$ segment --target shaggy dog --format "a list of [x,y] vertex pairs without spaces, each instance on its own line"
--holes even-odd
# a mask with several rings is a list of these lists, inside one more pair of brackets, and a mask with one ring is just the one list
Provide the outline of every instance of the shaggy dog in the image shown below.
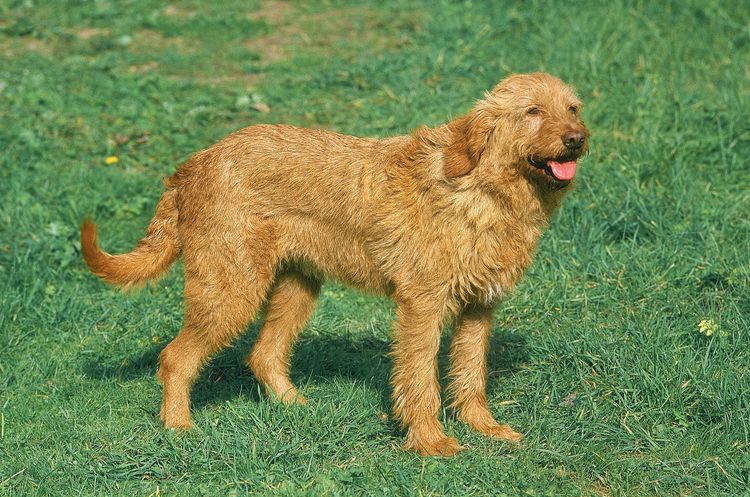
[[406,447],[425,455],[452,455],[461,448],[456,439],[447,436],[438,417],[441,405],[436,360],[443,325],[456,322],[450,352],[450,397],[458,418],[483,434],[500,439],[518,441],[521,435],[493,418],[486,401],[486,360],[493,308],[528,268],[542,231],[574,181],[577,160],[588,151],[588,132],[580,116],[581,102],[567,85],[546,73],[512,75],[499,84],[462,117],[434,129],[421,127],[409,135],[376,140],[283,125],[256,125],[237,131],[213,146],[194,155],[170,177],[144,238],[126,255],[109,255],[98,248],[94,223],[85,221],[81,233],[82,254],[90,270],[108,283],[128,287],[159,277],[181,253],[184,260],[185,326],[160,355],[158,377],[164,386],[160,416],[167,428],[190,428],[190,389],[204,363],[244,331],[263,303],[268,303],[264,325],[246,363],[271,395],[286,403],[305,402],[288,377],[291,347],[313,310],[324,278],[333,278],[367,291],[390,296],[398,305],[394,334],[392,387],[394,414],[406,432]]

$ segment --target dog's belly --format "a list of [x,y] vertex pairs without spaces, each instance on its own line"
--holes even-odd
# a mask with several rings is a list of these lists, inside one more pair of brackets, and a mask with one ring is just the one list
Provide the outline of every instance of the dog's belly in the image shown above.
[[287,263],[312,276],[331,278],[364,291],[386,295],[391,293],[392,285],[376,265],[364,245],[349,231],[339,226],[332,226],[308,219],[286,226],[280,238],[285,248]]

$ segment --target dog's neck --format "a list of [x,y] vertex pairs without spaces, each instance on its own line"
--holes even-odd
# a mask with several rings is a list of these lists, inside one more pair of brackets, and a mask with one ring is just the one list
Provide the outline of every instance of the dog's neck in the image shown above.
[[513,219],[543,228],[549,221],[560,205],[566,193],[574,187],[572,183],[562,188],[547,181],[525,175],[519,167],[508,160],[499,159],[493,165],[492,158],[482,158],[488,164],[481,164],[468,175],[448,181],[449,187],[453,186],[458,195],[467,197],[471,201],[489,200],[498,219]]
[[[432,129],[425,127],[419,128],[411,135],[401,138],[404,144],[394,159],[393,170],[394,176],[408,176],[419,190],[431,197],[434,208],[453,212],[455,217],[476,225],[478,230],[495,229],[504,230],[503,224],[515,221],[533,227],[541,232],[559,206],[565,194],[573,188],[572,183],[562,188],[544,179],[528,175],[523,165],[518,163],[518,158],[487,152],[479,158],[476,167],[465,174],[455,177],[446,176],[443,164],[446,160],[445,135],[448,125]],[[488,219],[495,224],[488,225]]]
[[527,178],[535,197],[538,201],[541,208],[548,220],[551,218],[554,213],[559,207],[565,195],[573,189],[575,185],[574,180],[564,185],[555,184],[549,181],[541,180],[537,178]]

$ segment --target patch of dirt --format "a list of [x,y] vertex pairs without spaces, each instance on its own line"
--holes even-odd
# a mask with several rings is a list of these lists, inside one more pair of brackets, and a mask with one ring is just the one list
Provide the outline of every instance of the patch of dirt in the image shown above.
[[288,1],[270,0],[262,3],[260,9],[259,9],[249,14],[248,17],[252,20],[262,20],[267,22],[270,24],[277,24],[287,19],[294,10],[294,6]]
[[80,29],[74,29],[69,32],[81,40],[88,40],[95,37],[100,36],[109,36],[111,32],[111,29],[101,28],[84,28]]
[[172,46],[184,51],[188,50],[192,47],[181,37],[168,37],[157,31],[148,29],[137,31],[132,37],[132,41],[129,46],[129,51],[136,52],[152,51],[162,49],[166,47]]
[[389,50],[400,48],[403,41],[401,37],[402,33],[407,30],[413,31],[419,28],[421,20],[409,14],[400,14],[386,20],[380,12],[362,7],[356,7],[317,14],[310,16],[308,23],[312,26],[321,26],[320,31],[312,32],[311,42],[316,46],[328,48],[335,45],[339,42],[356,42],[370,48]]
[[397,49],[410,41],[403,32],[414,31],[422,25],[423,18],[414,12],[384,13],[365,7],[340,8],[318,13],[299,13],[291,3],[275,0],[264,3],[260,10],[252,13],[249,17],[255,20],[265,20],[271,27],[271,34],[257,38],[249,39],[243,43],[247,48],[258,53],[267,64],[285,58],[288,52],[299,50],[310,51],[324,55],[333,52],[347,56],[347,46],[353,45],[355,49],[363,46],[380,51]]
[[45,55],[50,55],[54,53],[56,47],[52,44],[46,41],[37,39],[30,36],[7,38],[0,41],[0,52],[6,57],[10,58],[22,55],[23,53],[32,52]]
[[250,39],[244,42],[245,47],[261,55],[261,59],[267,63],[275,62],[282,59],[286,56],[285,46],[288,40],[287,36],[280,32],[266,36]]
[[22,36],[6,38],[0,41],[0,50],[5,56],[10,57],[22,56],[25,53],[31,52],[46,55],[64,52],[74,38],[83,41],[87,41],[97,37],[109,36],[111,32],[110,29],[96,28],[65,29],[65,35],[50,37],[42,40],[31,36]]
[[611,497],[612,495],[610,487],[602,477],[598,477],[596,481],[594,481],[592,485],[592,489],[595,493],[597,495],[601,497]]
[[275,0],[271,0],[262,3],[260,9],[249,14],[248,18],[255,21],[264,21],[272,27],[272,33],[266,36],[249,39],[244,42],[245,47],[261,55],[263,61],[267,63],[274,62],[284,58],[286,53],[284,48],[288,41],[290,25],[289,20],[293,18],[294,6],[289,2]]
[[45,54],[50,54],[54,52],[54,47],[50,44],[44,41],[36,39],[29,37],[22,37],[21,44],[26,51],[30,51]]
[[[238,75],[215,76],[196,76],[195,80],[201,83],[207,84],[210,86],[220,86],[228,84],[232,84],[241,83],[245,89],[249,91],[254,88],[255,88],[259,81],[263,79],[264,74],[236,74]],[[181,80],[185,78],[176,78]]]
[[175,5],[171,4],[164,8],[163,12],[166,16],[173,17],[193,17],[197,14],[195,11],[186,9]]
[[157,69],[159,65],[158,62],[152,60],[146,63],[137,65],[132,65],[127,69],[131,73],[138,73],[140,74],[149,72]]

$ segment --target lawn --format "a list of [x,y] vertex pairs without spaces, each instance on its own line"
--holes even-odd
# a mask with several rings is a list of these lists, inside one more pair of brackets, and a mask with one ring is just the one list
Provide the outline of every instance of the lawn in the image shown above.
[[[744,1],[693,0],[668,2],[503,1],[309,2],[104,0],[59,2],[9,0],[0,6],[0,496],[134,495],[149,496],[235,495],[750,496],[750,51],[750,9]],[[125,296],[89,275],[80,258],[77,229],[88,214],[99,223],[104,249],[127,252],[141,236],[162,191],[161,180],[189,156],[239,127],[262,122],[282,122],[368,136],[397,135],[458,116],[506,74],[534,70],[548,71],[573,84],[586,104],[584,115],[592,133],[591,154],[580,166],[578,183],[541,242],[536,261],[514,293],[497,308],[490,360],[489,402],[495,414],[527,435],[520,447],[484,439],[444,413],[447,429],[467,448],[455,458],[421,458],[400,448],[404,438],[390,416],[388,352],[394,305],[330,282],[324,288],[320,304],[294,352],[293,377],[310,403],[288,409],[266,399],[242,361],[258,331],[257,325],[208,366],[193,390],[195,429],[183,434],[162,429],[158,417],[161,389],[154,376],[158,354],[182,323],[182,273],[178,264],[159,284]]]

